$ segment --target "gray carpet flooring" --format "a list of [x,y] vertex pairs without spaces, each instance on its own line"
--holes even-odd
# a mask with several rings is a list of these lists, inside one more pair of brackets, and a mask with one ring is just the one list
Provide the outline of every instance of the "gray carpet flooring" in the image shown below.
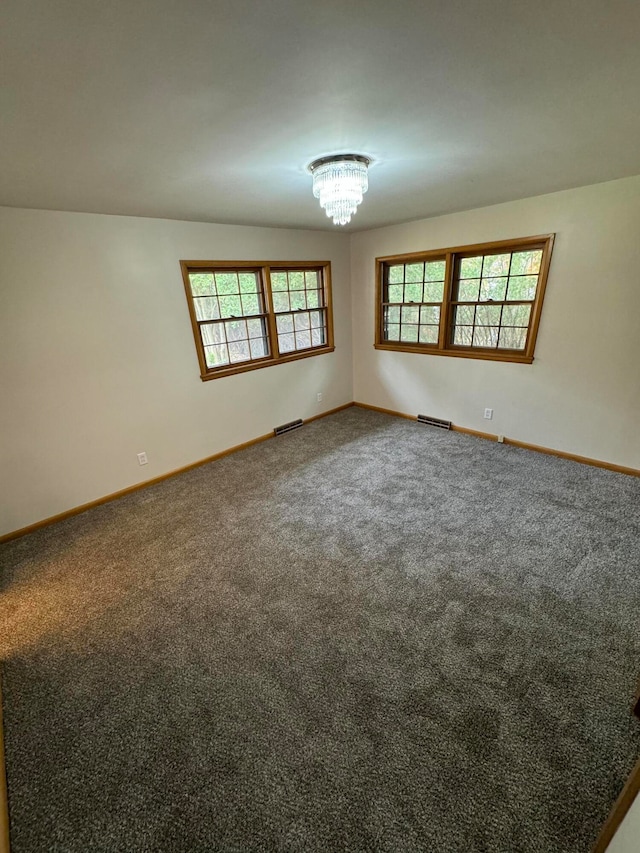
[[640,480],[354,408],[5,545],[0,550],[0,624],[12,853],[255,851],[447,851],[498,853],[587,853],[640,750],[640,731],[628,712],[640,670]]

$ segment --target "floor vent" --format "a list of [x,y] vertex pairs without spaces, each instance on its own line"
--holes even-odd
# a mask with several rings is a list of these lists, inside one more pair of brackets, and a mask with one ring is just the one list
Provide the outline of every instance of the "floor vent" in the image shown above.
[[274,435],[278,436],[303,426],[303,419],[298,419],[280,426],[274,428]]
[[452,422],[445,420],[425,415],[418,414],[417,418],[418,422],[448,430],[450,430],[452,426]]

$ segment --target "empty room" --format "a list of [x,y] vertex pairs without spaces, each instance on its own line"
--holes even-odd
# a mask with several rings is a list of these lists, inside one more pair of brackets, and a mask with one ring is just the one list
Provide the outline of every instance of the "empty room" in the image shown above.
[[628,0],[361,3],[222,0],[5,0],[0,21],[0,853],[327,853],[640,853],[640,148],[640,6]]

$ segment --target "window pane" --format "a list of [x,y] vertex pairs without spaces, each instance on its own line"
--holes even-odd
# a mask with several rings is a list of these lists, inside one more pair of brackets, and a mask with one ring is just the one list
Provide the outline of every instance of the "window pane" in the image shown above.
[[527,328],[516,328],[504,327],[500,329],[499,347],[503,348],[523,350],[526,344]]
[[250,346],[251,358],[255,359],[267,357],[268,353],[266,338],[256,338],[249,341]]
[[389,267],[388,283],[391,284],[403,283],[404,279],[404,265],[397,265]]
[[405,293],[404,302],[422,302],[423,291],[423,287],[422,283],[408,283],[405,287]]
[[293,310],[300,310],[306,308],[306,294],[304,290],[293,290],[289,293],[291,308]]
[[390,285],[388,288],[388,297],[387,301],[391,303],[399,303],[403,302],[403,285]]
[[239,273],[239,279],[240,291],[247,294],[252,293],[257,293],[259,289],[258,284],[257,275],[254,273]]
[[215,295],[215,291],[214,278],[212,273],[190,273],[189,278],[191,289],[193,296]]
[[316,291],[319,287],[319,275],[318,271],[314,270],[305,272],[305,286],[307,290],[316,289]]
[[443,300],[444,288],[444,282],[426,282],[424,286],[424,302],[440,302]]
[[507,288],[507,277],[482,278],[479,297],[481,301],[487,301],[489,300],[500,301],[504,300]]
[[476,257],[465,258],[461,260],[460,265],[459,277],[462,279],[475,278],[481,277],[483,256],[478,256]]
[[506,305],[503,307],[502,320],[502,324],[506,326],[520,326],[524,327],[528,326],[531,310],[531,305],[527,304],[518,304],[514,305]]
[[236,363],[250,360],[251,357],[249,343],[246,339],[245,341],[237,341],[228,344],[230,363]]
[[400,325],[395,323],[387,324],[386,331],[386,340],[393,341],[400,341]]
[[306,330],[310,328],[310,315],[306,312],[304,313],[294,315],[294,330],[299,331]]
[[228,350],[226,345],[219,345],[217,346],[204,346],[206,366],[211,368],[229,364]]
[[402,323],[417,324],[419,321],[419,313],[420,309],[418,307],[408,306],[404,306],[401,310],[401,319]]
[[534,250],[513,253],[511,267],[510,275],[517,275],[538,274],[540,269],[542,254],[542,250]]
[[473,331],[473,346],[490,348],[494,348],[497,346],[499,330],[498,327],[482,326],[476,326]]
[[219,297],[220,313],[221,317],[225,318],[232,317],[238,317],[242,315],[242,309],[241,300],[239,295],[233,296],[223,296]]
[[431,324],[435,325],[439,324],[440,316],[440,306],[423,306],[420,310],[420,324]]
[[385,306],[384,310],[385,314],[385,320],[390,323],[400,323],[400,306]]
[[227,340],[229,342],[242,340],[248,338],[246,322],[242,320],[229,322],[225,324],[226,328]]
[[439,326],[435,325],[421,325],[419,329],[419,343],[435,344],[438,342]]
[[291,352],[295,350],[295,343],[294,334],[293,333],[289,334],[278,335],[278,339],[279,349],[281,353]]
[[289,314],[276,317],[277,330],[279,334],[284,333],[289,333],[293,331],[293,317]]
[[319,307],[322,303],[319,290],[307,290],[306,294],[307,302],[307,307],[312,308]]
[[405,282],[422,282],[424,278],[424,263],[413,263],[411,264],[407,264],[405,270]]
[[458,301],[466,302],[464,301],[473,302],[478,301],[479,295],[480,281],[477,279],[470,279],[465,281],[460,281],[458,291]]
[[280,291],[288,289],[287,278],[286,272],[274,272],[272,271],[270,276],[271,282],[271,287],[272,291]]
[[404,323],[401,327],[401,340],[404,342],[418,342],[418,325],[404,325]]
[[478,305],[476,309],[475,321],[476,325],[487,326],[499,325],[501,313],[501,306],[483,305]]
[[228,295],[239,292],[239,285],[237,273],[216,273],[215,277],[217,289],[219,295]]
[[510,277],[509,282],[507,296],[507,300],[534,300],[537,286],[537,276],[521,276],[519,277]]
[[485,256],[483,266],[482,277],[497,276],[503,276],[508,275],[511,255],[509,252],[505,254],[489,255]]
[[470,326],[456,326],[454,332],[454,344],[462,346],[471,346],[472,340],[473,328]]
[[465,325],[474,325],[475,310],[475,306],[457,306],[456,311],[455,320],[456,324]]
[[242,313],[246,315],[257,314],[261,313],[261,307],[259,298],[257,294],[243,294],[241,300],[243,312]]
[[445,260],[439,260],[437,261],[430,261],[425,264],[425,279],[428,281],[444,281],[445,273]]
[[288,273],[289,279],[289,290],[303,290],[305,287],[305,273],[300,271],[292,271]]
[[314,328],[311,332],[312,346],[320,346],[324,345],[325,341],[325,333],[324,326],[320,328]]
[[309,317],[310,315],[310,320],[311,328],[319,328],[324,326],[324,311],[311,311]]
[[220,316],[218,301],[217,297],[213,296],[206,297],[198,297],[193,299],[197,320],[203,320],[218,319]]
[[265,325],[265,321],[261,319],[251,319],[247,321],[247,326],[249,338],[255,338],[264,337],[266,333]]
[[226,342],[224,324],[220,323],[201,325],[200,327],[200,331],[204,345],[212,344],[220,344]]
[[296,349],[305,349],[311,347],[311,334],[308,330],[306,331],[297,332],[295,337],[296,339]]
[[289,298],[289,294],[285,291],[286,292],[273,292],[273,308],[275,312],[285,312],[290,310]]

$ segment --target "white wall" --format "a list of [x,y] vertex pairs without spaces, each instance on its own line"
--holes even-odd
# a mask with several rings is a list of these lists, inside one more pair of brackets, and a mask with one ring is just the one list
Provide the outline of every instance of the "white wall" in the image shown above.
[[638,853],[640,850],[640,796],[637,795],[631,807],[607,849],[607,853]]
[[[354,395],[358,401],[413,414],[424,413],[453,420],[455,424],[630,467],[640,468],[640,181],[637,177],[357,234],[353,235],[351,247],[354,348]],[[528,365],[374,350],[374,258],[380,256],[549,233],[557,233],[534,361]],[[484,407],[494,408],[494,420],[483,420]]]
[[[275,425],[336,407],[353,400],[349,279],[349,239],[345,234],[217,225],[124,217],[0,208],[0,535],[200,459],[270,431]],[[202,383],[178,260],[182,259],[331,260],[336,352]],[[150,464],[139,468],[135,453],[146,450]],[[323,403],[316,403],[316,392],[323,391]]]

